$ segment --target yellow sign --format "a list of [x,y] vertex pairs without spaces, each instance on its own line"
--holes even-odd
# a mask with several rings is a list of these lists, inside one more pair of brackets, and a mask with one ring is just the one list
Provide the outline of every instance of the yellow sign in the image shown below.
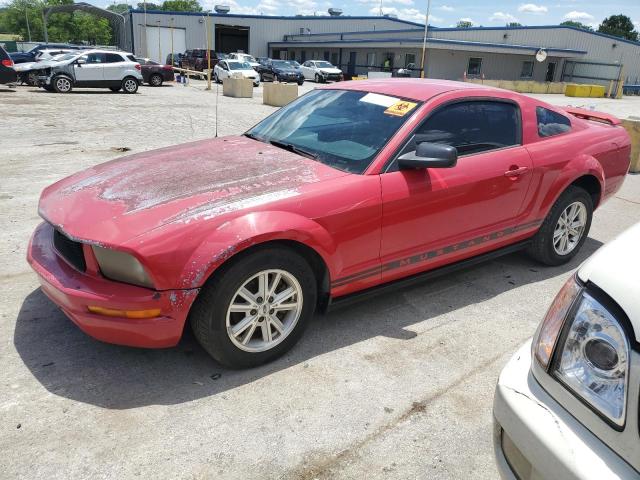
[[406,101],[398,101],[392,105],[387,108],[383,113],[396,116],[403,116],[405,115],[417,106],[417,104],[412,102]]

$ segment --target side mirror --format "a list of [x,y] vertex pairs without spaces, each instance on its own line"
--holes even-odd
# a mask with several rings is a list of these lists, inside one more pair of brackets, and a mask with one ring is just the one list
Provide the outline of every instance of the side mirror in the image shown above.
[[407,169],[442,168],[450,168],[455,166],[457,162],[457,148],[447,145],[433,143],[423,142],[418,144],[415,151],[406,153],[398,158],[398,165],[400,170]]
[[76,62],[76,63],[80,66],[84,64],[86,64],[86,59],[79,58]]

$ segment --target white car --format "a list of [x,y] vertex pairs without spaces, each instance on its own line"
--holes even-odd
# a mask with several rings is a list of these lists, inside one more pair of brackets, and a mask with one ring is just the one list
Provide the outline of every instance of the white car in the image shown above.
[[241,62],[245,62],[250,64],[252,68],[259,66],[259,62],[251,55],[244,53],[235,52],[228,55],[228,60],[235,60]]
[[317,83],[325,82],[330,80],[335,81],[339,81],[343,79],[343,74],[341,70],[337,68],[327,61],[321,60],[310,60],[304,62],[300,68],[306,80],[313,80]]
[[580,267],[577,273],[568,280],[556,297],[532,340],[518,351],[503,370],[499,378],[494,400],[494,446],[498,468],[503,479],[640,479],[640,463],[639,412],[640,408],[640,257],[637,251],[640,239],[639,223],[598,251]]
[[80,52],[64,60],[57,61],[46,68],[38,78],[38,84],[47,90],[62,93],[69,93],[74,87],[89,88],[108,88],[115,92],[120,90],[131,94],[136,93],[143,80],[141,66],[131,53],[108,50],[90,50]]
[[255,71],[249,63],[231,60],[221,60],[214,66],[213,76],[214,81],[218,83],[223,81],[226,78],[238,75],[252,80],[254,86],[258,86],[260,83],[260,78],[258,72]]

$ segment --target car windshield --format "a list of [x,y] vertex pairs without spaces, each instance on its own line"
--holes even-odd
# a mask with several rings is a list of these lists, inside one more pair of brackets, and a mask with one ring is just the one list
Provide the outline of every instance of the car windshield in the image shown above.
[[334,67],[331,63],[324,61],[319,61],[315,63],[318,68],[334,68]]
[[290,60],[285,63],[287,63],[292,66],[295,67],[300,67],[300,64],[296,61]]
[[275,60],[271,62],[274,67],[289,69],[287,68],[292,68],[290,64],[286,61],[280,60]]
[[317,160],[334,168],[353,173],[362,173],[370,164],[379,151],[391,138],[410,116],[410,112],[417,106],[417,102],[406,101],[397,97],[356,91],[340,90],[314,90],[284,107],[265,119],[245,134],[251,138],[283,148]]
[[236,61],[229,61],[228,63],[227,61],[230,70],[248,70],[252,69],[251,65],[250,64],[246,62]]

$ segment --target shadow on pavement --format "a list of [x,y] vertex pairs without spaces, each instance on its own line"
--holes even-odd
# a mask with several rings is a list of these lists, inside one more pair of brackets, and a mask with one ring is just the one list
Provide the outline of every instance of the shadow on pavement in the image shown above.
[[[37,288],[24,299],[16,322],[14,344],[24,363],[39,382],[50,392],[74,400],[110,409],[126,409],[158,404],[162,405],[177,404],[221,393],[306,361],[310,358],[378,336],[408,339],[415,337],[416,333],[404,328],[419,322],[431,321],[437,327],[436,316],[487,300],[512,289],[554,277],[573,269],[603,244],[588,237],[580,252],[569,264],[558,267],[545,267],[533,261],[522,253],[511,254],[487,263],[409,288],[373,297],[365,302],[315,318],[299,343],[285,356],[265,366],[239,371],[225,369],[211,359],[197,343],[188,327],[178,347],[160,350],[144,350],[101,343],[85,335]],[[539,311],[540,320],[545,311]]]

